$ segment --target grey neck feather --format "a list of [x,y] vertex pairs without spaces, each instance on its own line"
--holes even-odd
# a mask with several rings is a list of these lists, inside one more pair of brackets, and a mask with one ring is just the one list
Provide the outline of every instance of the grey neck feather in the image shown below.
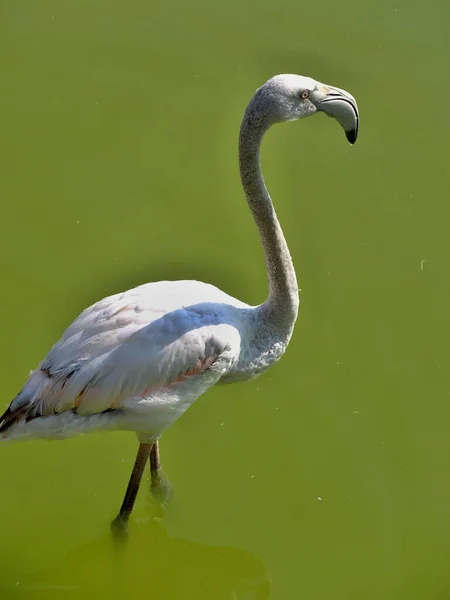
[[255,97],[248,106],[241,125],[239,143],[239,160],[242,183],[247,200],[260,234],[264,254],[269,286],[269,294],[267,300],[261,307],[261,317],[269,329],[275,329],[289,337],[297,317],[299,302],[298,286],[294,268],[287,244],[275,212],[273,204],[265,184],[260,165],[260,146],[264,135],[270,126],[264,106],[263,99]]

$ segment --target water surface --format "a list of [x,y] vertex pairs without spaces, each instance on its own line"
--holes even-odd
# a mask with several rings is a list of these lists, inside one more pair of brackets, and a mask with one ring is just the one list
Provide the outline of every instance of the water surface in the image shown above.
[[0,447],[1,496],[0,589],[5,599],[129,597],[179,599],[441,600],[449,596],[450,497],[449,277],[449,178],[448,157],[450,81],[448,75],[450,5],[439,1],[398,0],[303,3],[292,0],[209,3],[200,1],[167,3],[41,0],[2,3],[0,49],[2,127],[0,192],[3,204],[0,241],[2,336],[2,407],[7,405],[26,377],[74,316],[96,299],[149,280],[186,277],[210,281],[251,304],[265,298],[266,282],[258,237],[240,190],[236,152],[239,119],[254,89],[276,72],[297,72],[349,90],[358,100],[362,119],[360,140],[350,148],[337,124],[322,116],[271,130],[263,149],[263,168],[296,263],[302,295],[300,317],[289,351],[278,365],[254,382],[211,390],[164,436],[161,447],[164,466],[176,492],[164,518],[143,492],[139,496],[127,549],[113,546],[108,523],[118,509],[137,446],[133,434],[99,434],[59,443],[31,442]]

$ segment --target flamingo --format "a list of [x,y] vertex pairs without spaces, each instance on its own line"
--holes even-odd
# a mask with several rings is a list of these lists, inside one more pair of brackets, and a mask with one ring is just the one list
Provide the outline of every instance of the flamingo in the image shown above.
[[44,359],[30,375],[20,391],[0,418],[0,440],[41,438],[59,439],[96,430],[127,430],[137,433],[139,447],[127,489],[113,526],[126,528],[147,462],[150,462],[151,484],[156,490],[161,482],[161,468],[158,443],[162,433],[190,407],[194,401],[214,384],[246,380],[259,375],[281,358],[291,338],[299,307],[299,290],[291,256],[261,172],[259,156],[263,136],[272,124],[300,119],[321,112],[336,119],[351,144],[357,141],[359,114],[355,99],[346,91],[299,75],[285,74],[274,76],[255,92],[244,114],[239,135],[239,163],[242,186],[261,238],[268,279],[268,297],[261,305],[251,306],[206,283],[191,280],[152,282],[103,299],[83,311],[66,330]]

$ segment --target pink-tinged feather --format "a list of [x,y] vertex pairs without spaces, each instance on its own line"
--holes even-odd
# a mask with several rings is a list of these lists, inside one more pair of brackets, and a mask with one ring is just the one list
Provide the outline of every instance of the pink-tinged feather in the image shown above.
[[195,366],[187,370],[172,380],[159,385],[150,385],[145,388],[140,395],[145,397],[159,391],[167,391],[175,384],[182,383],[187,379],[204,372],[212,366],[219,356],[210,356],[200,360],[200,359],[196,362]]

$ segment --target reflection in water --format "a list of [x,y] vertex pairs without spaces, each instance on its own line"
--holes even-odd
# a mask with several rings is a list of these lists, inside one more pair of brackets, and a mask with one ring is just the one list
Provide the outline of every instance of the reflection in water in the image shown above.
[[119,543],[110,536],[73,550],[59,563],[22,582],[13,590],[9,590],[9,598],[31,598],[35,600],[59,598],[88,598],[92,597],[127,598],[137,589],[148,590],[148,596],[161,599],[167,598],[188,599],[209,598],[216,600],[268,600],[271,596],[269,573],[263,561],[247,552],[231,547],[214,547],[170,537],[159,520],[153,519],[131,529],[129,540]]

